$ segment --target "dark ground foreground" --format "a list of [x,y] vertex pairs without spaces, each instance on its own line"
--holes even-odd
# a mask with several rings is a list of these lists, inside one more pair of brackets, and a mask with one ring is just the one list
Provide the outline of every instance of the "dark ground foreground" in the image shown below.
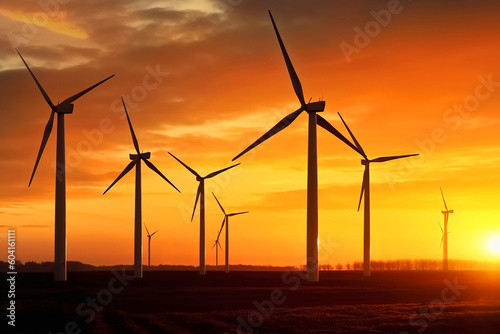
[[144,279],[133,279],[130,272],[69,272],[67,282],[52,283],[52,274],[38,273],[18,273],[16,281],[16,330],[9,326],[7,333],[243,333],[298,333],[302,334],[321,333],[483,333],[500,333],[500,272],[418,272],[412,271],[374,272],[371,278],[364,278],[360,272],[321,272],[319,283],[306,283],[303,272],[208,272],[206,276],[200,276],[195,272],[144,272]]

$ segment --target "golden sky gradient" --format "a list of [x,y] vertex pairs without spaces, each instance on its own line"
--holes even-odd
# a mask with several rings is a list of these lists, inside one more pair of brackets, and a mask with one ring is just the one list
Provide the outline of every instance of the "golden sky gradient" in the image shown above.
[[[341,112],[369,157],[418,153],[420,157],[371,165],[372,233],[372,259],[439,258],[443,204],[439,190],[442,186],[449,208],[456,211],[450,215],[449,259],[500,260],[489,240],[500,238],[500,210],[498,204],[500,152],[500,85],[499,4],[493,1],[293,1],[143,1],[101,1],[95,4],[53,0],[47,8],[34,1],[0,2],[0,123],[1,227],[0,244],[5,244],[7,226],[16,228],[18,260],[53,261],[55,130],[51,136],[30,189],[28,183],[50,111],[13,47],[17,46],[54,102],[62,100],[114,73],[115,77],[76,102],[74,113],[66,117],[67,191],[67,238],[68,260],[97,264],[133,263],[134,172],[129,173],[105,195],[101,195],[129,162],[128,154],[135,151],[119,99],[124,96],[141,149],[152,152],[151,161],[182,191],[181,195],[147,168],[143,168],[143,221],[158,232],[152,239],[152,264],[198,264],[199,213],[189,222],[197,185],[195,178],[168,154],[168,150],[203,175],[232,164],[231,159],[298,105],[267,11],[271,9],[307,97],[327,100],[323,117],[348,136],[336,112]],[[207,182],[207,264],[215,264],[215,253],[211,249],[223,217],[210,192],[214,191],[227,211],[251,211],[231,220],[231,262],[246,264],[297,265],[305,263],[307,119],[304,113],[288,128],[238,160],[242,165]],[[351,262],[362,258],[362,212],[356,212],[363,171],[358,154],[322,129],[318,128],[320,262],[325,263]],[[346,56],[346,44],[357,50]]]

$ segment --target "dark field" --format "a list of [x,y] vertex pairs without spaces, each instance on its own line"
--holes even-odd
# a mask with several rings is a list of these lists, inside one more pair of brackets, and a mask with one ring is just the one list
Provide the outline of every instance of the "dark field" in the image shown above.
[[209,272],[203,277],[194,272],[144,272],[144,279],[135,279],[121,272],[70,272],[66,283],[52,283],[52,274],[18,273],[16,284],[16,333],[238,333],[481,333],[500,333],[500,272],[424,272],[412,271],[374,272],[371,278],[364,278],[360,272],[321,272],[319,283],[306,283],[301,272]]

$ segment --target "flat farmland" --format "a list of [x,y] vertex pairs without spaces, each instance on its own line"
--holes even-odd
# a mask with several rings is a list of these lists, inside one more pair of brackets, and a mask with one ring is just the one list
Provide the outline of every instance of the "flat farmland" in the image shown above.
[[363,277],[360,271],[335,271],[321,272],[319,283],[305,282],[303,272],[207,272],[206,277],[190,271],[146,271],[142,279],[133,279],[132,272],[118,271],[108,272],[69,272],[67,282],[54,283],[52,273],[18,273],[16,285],[16,332],[21,333],[299,333],[398,333],[500,333],[500,272],[476,271],[374,271],[371,277]]

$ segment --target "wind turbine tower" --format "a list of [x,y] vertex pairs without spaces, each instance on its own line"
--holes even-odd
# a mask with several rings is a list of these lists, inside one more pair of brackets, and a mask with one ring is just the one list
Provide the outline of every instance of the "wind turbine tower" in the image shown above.
[[[212,193],[214,197],[219,205],[224,215],[224,219],[221,228],[221,232],[225,224],[226,229],[225,232],[226,235],[225,244],[226,251],[225,249],[225,272],[229,274],[229,217],[249,213],[249,211],[233,213],[226,213],[220,202],[218,200],[214,193]],[[220,231],[219,234],[220,236]],[[218,240],[219,236],[217,239]]]
[[51,133],[53,126],[55,113],[57,116],[57,124],[56,173],[55,200],[55,229],[54,274],[54,281],[66,281],[67,276],[66,221],[66,201],[65,136],[65,115],[73,113],[74,106],[73,103],[82,96],[114,76],[113,75],[55,105],[53,103],[18,50],[16,49],[24,64],[30,73],[41,93],[51,109],[51,113],[45,128],[42,140],[31,177],[29,183],[29,187],[32,182],[43,152]]
[[339,113],[339,116],[345,126],[357,148],[357,152],[362,156],[361,164],[365,166],[363,177],[361,192],[358,205],[358,212],[364,195],[364,237],[363,260],[363,276],[371,276],[371,230],[370,232],[371,224],[370,201],[370,163],[379,163],[414,156],[419,154],[415,154],[392,156],[386,156],[373,159],[369,159],[361,146]]
[[292,123],[305,110],[308,114],[308,153],[307,176],[307,235],[306,252],[307,281],[314,282],[319,281],[319,271],[318,248],[319,241],[318,226],[318,181],[317,158],[317,124],[336,136],[354,149],[357,150],[353,145],[322,117],[318,113],[324,111],[326,102],[322,100],[311,102],[311,99],[306,103],[301,83],[291,61],[274,20],[270,10],[269,12],[270,18],[290,77],[294,91],[300,103],[300,108],[286,116],[267,132],[258,139],[234,158],[231,160],[235,160],[263,142],[284,129]]
[[151,234],[149,232],[145,223],[144,224],[147,233],[148,241],[148,267],[149,269],[151,265],[150,262],[150,258],[151,250],[150,252],[151,240],[152,236],[158,232],[158,230],[157,230]]
[[126,106],[122,98],[123,105],[131,134],[133,143],[136,153],[130,154],[129,155],[130,160],[132,160],[110,186],[104,191],[103,195],[107,193],[119,180],[135,167],[136,171],[135,188],[135,203],[134,226],[134,276],[138,278],[143,278],[142,263],[142,253],[143,249],[142,242],[142,193],[141,170],[141,163],[144,162],[144,164],[166,181],[180,193],[179,189],[164,176],[149,160],[151,156],[151,152],[141,152],[139,145],[128,114]]
[[222,231],[222,226],[221,229],[220,229],[216,240],[215,241],[213,246],[212,249],[215,247],[216,251],[216,271],[218,267],[218,253],[219,247],[222,252],[222,247],[221,247],[219,239],[221,231]]
[[449,235],[448,228],[448,224],[449,214],[454,212],[454,210],[448,210],[442,189],[440,188],[441,193],[443,201],[446,210],[442,211],[442,212],[444,216],[444,227],[442,231],[443,235],[442,234],[443,255],[443,270],[446,271],[448,270],[448,233]]
[[200,244],[199,255],[199,275],[206,275],[205,250],[205,180],[212,178],[219,174],[223,172],[239,165],[239,163],[211,173],[203,177],[190,167],[169,152],[170,155],[180,163],[189,171],[194,175],[199,183],[198,187],[193,211],[191,221],[193,220],[198,200],[200,200],[200,239],[199,246]]

